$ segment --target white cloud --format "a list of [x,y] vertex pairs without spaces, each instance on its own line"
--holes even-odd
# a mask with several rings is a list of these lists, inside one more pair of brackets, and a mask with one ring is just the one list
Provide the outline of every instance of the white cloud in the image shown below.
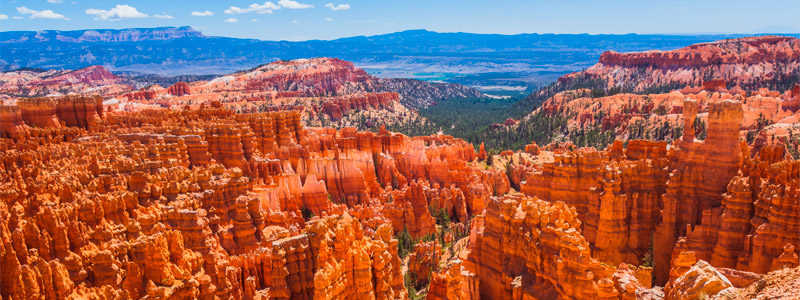
[[13,16],[12,19],[16,20],[23,19],[23,17],[21,16]]
[[333,3],[329,3],[324,6],[329,8],[332,10],[346,10],[350,9],[350,5],[348,4],[342,4],[334,5]]
[[224,21],[224,22],[229,23],[236,23],[239,21],[235,18],[229,18],[225,20]]
[[63,3],[63,0],[47,0],[48,3],[54,4],[58,4]]
[[295,20],[291,21],[291,23],[295,24],[299,23],[298,20]]
[[70,20],[63,15],[56,13],[51,10],[46,10],[38,11],[29,9],[25,7],[17,7],[18,13],[23,14],[31,14],[30,19],[55,19]]
[[332,18],[325,18],[324,20],[330,22],[335,20]]
[[272,10],[276,10],[282,8],[272,2],[268,1],[262,4],[253,3],[246,8],[241,8],[232,6],[224,11],[227,14],[240,14],[244,13],[255,12],[261,14],[272,13]]
[[131,6],[127,5],[118,5],[110,10],[94,9],[86,9],[85,12],[88,15],[93,15],[95,16],[94,20],[111,21],[116,21],[124,19],[135,18],[145,18],[149,15],[140,12],[135,8]]
[[257,22],[260,20],[256,19],[251,19],[251,22]]
[[154,18],[163,19],[174,19],[174,17],[170,15],[166,14],[157,14],[153,15]]
[[279,0],[278,4],[285,8],[294,9],[303,9],[312,8],[315,6],[308,4],[304,4],[291,0]]
[[275,9],[276,10],[281,8],[277,5],[271,2],[268,1],[263,4],[258,4],[254,3],[249,6],[247,10],[253,11],[257,13],[263,14],[266,13],[271,13],[271,10]]
[[9,17],[8,16],[4,14],[0,14],[0,20],[7,20]]
[[[224,13],[229,14],[238,14],[250,12],[248,9],[243,9],[238,7],[232,6],[230,8],[225,10]],[[268,12],[271,13],[271,11]]]
[[203,12],[196,11],[192,11],[191,14],[193,16],[213,16],[214,13],[208,10],[207,10]]

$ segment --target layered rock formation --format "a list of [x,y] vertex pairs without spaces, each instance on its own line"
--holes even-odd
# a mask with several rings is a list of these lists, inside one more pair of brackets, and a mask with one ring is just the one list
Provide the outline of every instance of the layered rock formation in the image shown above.
[[[765,273],[782,268],[798,266],[797,252],[795,249],[800,241],[800,226],[795,215],[800,209],[797,200],[800,196],[797,186],[799,179],[797,161],[784,160],[784,149],[777,147],[765,147],[753,158],[745,157],[744,167],[727,185],[719,206],[702,210],[701,223],[686,231],[686,237],[678,241],[674,251],[693,250],[700,259],[709,261],[715,266],[759,273]],[[782,168],[781,175],[771,172]]]
[[359,94],[342,97],[335,97],[331,99],[324,99],[322,102],[322,111],[333,120],[336,121],[340,120],[352,110],[360,111],[359,110],[381,109],[394,110],[393,102],[397,102],[399,96],[394,93],[370,93],[366,94]]
[[668,173],[664,169],[667,164],[666,142],[631,141],[626,150],[619,141],[604,151],[598,151],[591,148],[583,148],[572,151],[555,150],[553,161],[537,165],[524,160],[509,166],[512,183],[520,187],[520,192],[552,202],[560,201],[576,208],[582,222],[583,235],[590,244],[594,256],[604,261],[616,265],[625,262],[638,265],[652,245],[651,235],[659,219],[659,210],[665,190]]
[[675,160],[671,167],[672,171],[668,183],[667,191],[664,197],[664,207],[662,211],[662,221],[655,235],[657,276],[663,276],[671,257],[671,249],[678,237],[686,234],[687,228],[700,223],[703,211],[720,205],[727,185],[740,169],[743,159],[742,149],[738,141],[738,129],[742,119],[741,104],[728,101],[712,105],[709,114],[708,138],[701,142],[696,142],[693,125],[697,110],[697,104],[688,100],[684,105],[684,132],[680,149],[675,153]]
[[[660,67],[700,67],[712,65],[744,63],[742,64],[756,64],[764,62],[786,62],[800,59],[800,55],[795,51],[798,47],[796,38],[777,36],[761,36],[726,40],[708,43],[698,44],[671,51],[652,51],[622,54],[611,51],[606,52],[601,55],[599,62],[605,65],[631,67],[647,66]],[[746,47],[744,50],[738,47]]]
[[404,299],[406,295],[395,233],[407,227],[416,238],[436,232],[430,207],[441,208],[455,220],[466,220],[482,211],[489,196],[507,193],[509,184],[501,170],[487,170],[476,161],[474,146],[448,136],[409,137],[388,132],[358,132],[354,129],[303,128],[299,111],[292,110],[238,115],[216,103],[198,110],[147,110],[131,112],[105,111],[99,98],[64,97],[17,101],[18,106],[2,107],[3,134],[1,145],[0,227],[2,268],[1,293],[15,299],[104,297],[229,298],[325,299],[340,298]]
[[92,85],[103,85],[119,83],[121,79],[114,75],[102,66],[90,66],[85,68],[73,71],[54,77],[46,79],[41,83],[46,85],[53,84],[60,84],[65,82],[70,83],[80,83]]
[[189,85],[185,82],[179,82],[167,88],[167,92],[172,95],[177,96],[181,96],[191,94]]
[[446,266],[439,272],[433,273],[426,299],[436,300],[437,299],[480,299],[480,281],[476,274],[470,272],[464,268],[464,264],[462,260],[458,259],[451,264]]
[[438,269],[442,251],[442,245],[437,242],[439,241],[433,241],[416,244],[413,250],[408,256],[408,272],[415,275],[417,284],[423,284],[428,283],[431,279],[430,277],[432,273]]
[[618,299],[629,289],[634,291],[645,287],[632,285],[624,290],[616,289],[623,286],[614,275],[616,269],[591,257],[589,243],[583,238],[575,209],[561,202],[552,203],[520,195],[493,198],[487,207],[486,213],[475,220],[470,238],[469,269],[480,278],[480,298],[499,299],[541,298],[596,299]]
[[65,70],[50,70],[44,71],[22,70],[0,73],[0,94],[30,97],[50,96],[54,94],[68,94],[72,93],[83,94],[87,93],[109,95],[131,90],[133,88],[125,83],[122,79],[112,74],[102,66],[92,66],[73,71]]
[[72,131],[76,133],[82,129],[96,129],[104,113],[102,105],[102,99],[98,97],[68,96],[56,98],[32,98],[19,100],[16,105],[6,105],[0,106],[0,137],[19,139],[23,135],[32,135],[37,136],[50,135],[54,138],[62,138],[56,130],[65,126],[64,130]]
[[575,208],[582,223],[583,236],[588,241],[592,256],[613,265],[623,262],[636,265],[654,260],[656,284],[666,284],[674,255],[683,251],[693,251],[699,259],[706,261],[717,268],[725,268],[762,274],[779,268],[795,266],[796,247],[800,240],[795,233],[800,232],[795,221],[798,214],[797,161],[790,158],[782,144],[748,148],[740,138],[745,116],[742,103],[726,100],[704,104],[708,107],[706,138],[702,141],[697,141],[694,126],[701,105],[687,98],[681,105],[683,128],[682,138],[669,147],[664,142],[629,141],[626,148],[618,141],[603,151],[586,148],[570,150],[572,146],[556,148],[551,160],[537,163],[521,158],[508,167],[509,180],[522,192],[552,202],[561,201]]
[[[566,123],[562,133],[573,141],[582,142],[590,132],[595,131],[621,140],[642,139],[662,140],[669,141],[678,140],[683,133],[683,103],[687,98],[696,101],[700,113],[708,112],[712,104],[730,100],[742,102],[743,116],[740,131],[743,137],[763,133],[767,136],[775,135],[786,142],[792,138],[789,130],[797,121],[798,115],[793,104],[800,99],[792,90],[778,92],[765,89],[751,92],[749,96],[742,90],[712,90],[688,88],[667,93],[649,94],[632,94],[624,93],[601,97],[593,97],[588,89],[561,92],[547,100],[527,118],[544,117],[551,118],[566,117]],[[705,130],[708,118],[705,114],[697,117],[697,122],[704,127],[697,130]],[[772,140],[763,143],[777,143]],[[591,144],[597,141],[586,141]],[[600,141],[600,146],[606,145]]]
[[667,86],[700,86],[705,78],[725,79],[730,84],[752,90],[767,86],[773,78],[781,80],[791,78],[791,74],[800,68],[800,40],[794,37],[772,36],[760,36],[725,40],[714,42],[698,44],[671,51],[652,51],[628,53],[620,53],[609,51],[602,54],[597,64],[584,71],[565,76],[562,80],[569,80],[583,76],[598,78],[609,85],[640,92],[654,87]]
[[404,124],[414,122],[424,122],[417,112],[411,110],[401,103],[402,99],[398,93],[372,87],[377,79],[354,67],[352,63],[333,58],[317,58],[273,62],[253,69],[224,76],[208,81],[178,82],[165,89],[156,85],[122,94],[119,98],[127,99],[128,103],[123,103],[122,107],[128,109],[138,109],[142,106],[157,107],[170,107],[174,105],[196,107],[218,100],[222,105],[239,112],[261,112],[291,110],[300,110],[304,125],[326,127],[336,123],[340,127],[378,128],[380,124]]
[[[142,89],[118,88],[116,81],[97,68],[75,73],[21,74],[35,79],[2,82],[14,92],[49,93],[66,82],[77,89],[61,92],[97,91],[105,97],[70,96],[18,99],[5,94],[0,116],[0,291],[8,299],[156,298],[241,299],[406,299],[406,274],[425,284],[429,299],[631,299],[654,298],[683,299],[722,295],[763,279],[765,273],[800,265],[800,162],[792,156],[792,127],[799,122],[795,103],[800,87],[787,91],[727,89],[721,79],[667,94],[591,96],[589,89],[559,93],[539,107],[538,113],[567,114],[570,131],[605,128],[628,138],[657,127],[638,123],[645,119],[671,129],[672,141],[617,140],[604,149],[580,148],[570,143],[525,146],[525,152],[502,151],[489,166],[486,149],[446,135],[410,137],[388,131],[378,125],[420,118],[405,106],[402,94],[381,91],[380,83],[348,62],[325,58],[275,63],[208,81]],[[761,51],[733,56],[712,51],[709,57],[680,54],[661,56],[662,60],[690,60],[688,69],[701,71],[742,64],[770,70],[773,63],[794,67],[796,39],[763,38],[729,41],[734,45]],[[605,55],[604,63],[626,70],[640,65]],[[430,237],[433,241],[415,245],[406,261],[399,259],[400,248]],[[27,85],[48,75],[55,86]],[[749,85],[759,81],[736,77],[727,83]],[[716,42],[699,48],[727,49],[734,46]],[[662,61],[666,71],[681,67]]]
[[75,94],[101,95],[114,109],[129,110],[168,108],[174,105],[196,107],[217,101],[235,111],[258,112],[289,110],[301,110],[304,124],[311,126],[328,126],[335,123],[340,127],[377,128],[382,124],[425,123],[425,119],[403,103],[429,102],[436,99],[481,95],[475,90],[458,85],[441,85],[412,80],[423,87],[413,89],[416,94],[405,97],[397,92],[407,92],[413,84],[393,85],[368,75],[364,70],[354,67],[352,63],[333,58],[317,58],[274,62],[246,71],[227,75],[208,81],[178,82],[166,88],[156,85],[134,89],[135,80],[118,78],[100,65],[73,71],[41,71],[25,70],[0,73],[0,102],[11,104],[15,102],[15,97],[56,96]]

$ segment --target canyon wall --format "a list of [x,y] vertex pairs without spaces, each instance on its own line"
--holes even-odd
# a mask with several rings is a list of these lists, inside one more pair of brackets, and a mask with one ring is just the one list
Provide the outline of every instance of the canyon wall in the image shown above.
[[[775,64],[797,69],[797,38],[758,37],[705,44],[674,51],[604,55],[599,64],[583,73],[636,91],[673,81],[698,85],[664,94],[592,96],[590,89],[558,93],[539,107],[538,113],[564,114],[573,133],[596,126],[622,135],[604,149],[580,148],[569,142],[526,146],[524,151],[504,151],[490,159],[486,149],[447,135],[408,137],[377,125],[425,120],[404,105],[404,95],[382,91],[381,83],[346,61],[327,58],[276,62],[211,80],[134,90],[100,67],[42,74],[19,71],[3,84],[0,117],[0,290],[4,299],[107,299],[142,298],[260,299],[408,299],[411,284],[428,283],[428,299],[590,299],[693,298],[751,285],[769,272],[800,266],[800,162],[791,155],[791,129],[798,123],[796,106],[800,85],[788,91],[727,89],[727,85],[757,86],[761,77],[779,76]],[[670,128],[671,142],[629,139],[634,131],[657,129],[656,125]],[[10,96],[54,92],[97,91],[101,96],[62,96],[6,99]],[[747,67],[753,79],[729,72]],[[726,79],[695,82],[709,74]],[[639,68],[656,75],[641,80]],[[652,127],[636,125],[647,118]]]
[[406,296],[395,233],[406,228],[417,238],[436,232],[431,206],[443,210],[456,220],[465,220],[483,211],[489,196],[507,194],[510,185],[502,172],[471,163],[477,156],[474,146],[448,136],[410,137],[388,132],[358,132],[353,128],[304,128],[298,110],[237,114],[216,104],[196,110],[144,110],[132,112],[105,111],[97,98],[65,97],[48,99],[19,100],[19,106],[2,107],[3,134],[0,158],[0,218],[1,293],[15,299],[112,298],[163,297],[169,298],[300,299],[352,298],[401,299]]
[[652,51],[625,53],[611,51],[603,52],[598,63],[584,71],[574,73],[561,77],[560,81],[578,80],[585,77],[599,79],[609,87],[615,87],[640,92],[655,88],[670,87],[677,89],[687,86],[700,86],[705,81],[712,79],[723,79],[732,86],[740,86],[747,90],[757,90],[762,87],[775,88],[772,84],[779,81],[786,81],[793,84],[792,79],[800,66],[800,40],[794,37],[778,36],[758,36],[712,42],[693,45],[679,49],[667,51]]
[[727,100],[707,103],[707,132],[704,140],[697,140],[694,126],[700,107],[694,100],[686,99],[682,105],[683,135],[669,147],[663,142],[629,140],[626,147],[618,140],[603,151],[587,148],[558,147],[553,153],[552,161],[534,163],[523,158],[508,166],[509,179],[522,193],[551,202],[562,202],[574,207],[582,223],[580,227],[593,257],[610,264],[654,264],[655,283],[661,285],[667,282],[674,256],[683,251],[693,251],[699,259],[706,261],[716,268],[727,268],[763,274],[779,268],[796,266],[799,228],[795,217],[800,215],[797,184],[800,180],[797,164],[787,153],[783,144],[749,147],[740,140],[740,128],[744,122],[743,103]]
[[[551,203],[522,195],[510,196],[493,198],[487,207],[485,214],[474,220],[469,249],[469,270],[480,278],[479,291],[482,299],[620,299],[625,294],[648,288],[640,285],[635,277],[626,285],[621,283],[616,269],[592,257],[588,242],[581,235],[581,223],[575,209],[561,202]],[[649,271],[645,271],[640,277],[649,277]]]

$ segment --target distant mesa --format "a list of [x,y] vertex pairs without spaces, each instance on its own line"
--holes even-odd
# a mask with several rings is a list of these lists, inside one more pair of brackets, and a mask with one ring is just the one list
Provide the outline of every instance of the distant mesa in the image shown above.
[[188,37],[203,38],[207,37],[187,25],[182,27],[131,28],[127,29],[107,29],[85,30],[63,31],[58,30],[30,31],[17,31],[3,32],[3,36],[2,43],[46,42],[55,41],[70,43],[95,42],[107,42],[111,43],[122,42],[132,42],[151,41],[168,40]]
[[620,53],[612,51],[603,52],[598,63],[609,66],[666,68],[675,67],[683,68],[692,67],[702,67],[711,65],[744,64],[748,65],[772,62],[780,62],[797,61],[800,57],[800,43],[797,38],[782,36],[759,36],[697,44],[671,51],[651,51],[628,53]]
[[758,36],[697,44],[671,51],[653,51],[622,53],[607,51],[601,55],[598,63],[584,71],[566,75],[559,80],[563,82],[586,76],[607,82],[608,86],[619,88],[625,91],[640,92],[668,87],[699,86],[709,79],[724,79],[727,83],[749,89],[756,89],[769,81],[791,80],[796,76],[792,72],[800,67],[800,40],[794,37],[776,36]]

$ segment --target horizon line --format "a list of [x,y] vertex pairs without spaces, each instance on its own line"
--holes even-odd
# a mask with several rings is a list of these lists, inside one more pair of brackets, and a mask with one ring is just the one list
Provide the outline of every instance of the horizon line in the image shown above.
[[422,28],[418,29],[410,29],[371,35],[355,35],[329,39],[281,40],[276,40],[215,35],[206,35],[200,30],[196,29],[190,25],[182,26],[167,26],[145,27],[107,28],[93,28],[66,30],[55,29],[35,30],[20,30],[0,31],[0,34],[16,32],[49,32],[56,31],[60,32],[99,31],[103,30],[112,31],[172,28],[178,29],[183,28],[188,28],[206,37],[217,38],[229,38],[247,40],[272,41],[279,42],[329,41],[333,41],[341,39],[364,37],[373,37],[408,32],[421,31],[439,34],[460,34],[483,35],[517,36],[522,35],[577,35],[600,36],[650,35],[675,36],[713,36],[717,35],[724,36],[756,36],[771,35],[794,36],[800,37],[800,31],[796,32],[754,32],[746,33],[724,32],[695,32],[659,33],[638,33],[634,32],[628,33],[543,33],[536,32],[518,33],[479,33],[458,31],[454,32],[436,31]]

